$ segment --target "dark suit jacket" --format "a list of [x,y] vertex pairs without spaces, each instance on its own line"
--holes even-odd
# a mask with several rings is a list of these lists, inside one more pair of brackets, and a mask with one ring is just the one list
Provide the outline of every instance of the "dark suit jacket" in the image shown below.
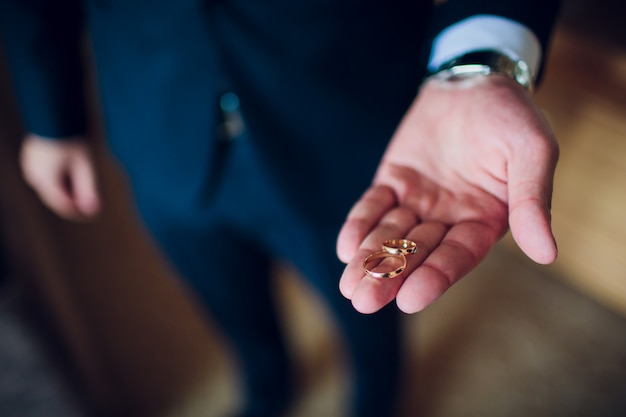
[[329,222],[335,228],[368,183],[398,121],[414,97],[425,71],[426,60],[433,37],[447,26],[474,14],[494,14],[516,19],[534,30],[545,48],[557,9],[557,1],[541,0],[523,1],[449,0],[433,11],[432,0],[296,0],[2,0],[2,34],[26,128],[41,135],[62,136],[81,133],[86,129],[80,48],[82,28],[88,28],[107,140],[129,174],[140,204],[162,206],[182,214],[191,206],[210,202],[219,186],[221,165],[228,159],[229,142],[218,139],[225,115],[218,103],[224,92],[234,92],[240,100],[236,111],[242,114],[255,163],[243,174],[274,182],[282,195],[273,196],[273,200],[285,198],[306,216]]

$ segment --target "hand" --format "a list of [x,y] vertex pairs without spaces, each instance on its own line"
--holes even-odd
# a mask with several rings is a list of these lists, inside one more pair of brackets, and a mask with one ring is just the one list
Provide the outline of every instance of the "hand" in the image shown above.
[[21,167],[25,180],[36,192],[42,201],[46,205],[61,217],[72,220],[83,220],[93,217],[98,213],[100,206],[100,201],[96,186],[94,165],[88,144],[80,138],[54,139],[45,138],[31,134],[25,138],[22,146],[20,158]]
[[[487,76],[461,82],[427,81],[400,124],[383,157],[371,186],[354,206],[339,234],[337,246],[338,257],[347,265],[340,282],[341,291],[362,314],[375,312],[394,299],[401,310],[407,313],[418,312],[440,297],[445,291],[479,263],[510,226],[512,235],[521,249],[537,263],[548,264],[556,260],[557,250],[550,224],[550,212],[553,178],[558,156],[558,145],[547,122],[526,91],[512,81],[501,76]],[[417,242],[419,249],[417,254],[407,256],[408,266],[401,275],[390,279],[376,279],[363,274],[362,263],[367,255],[380,250],[383,240],[404,238]]]

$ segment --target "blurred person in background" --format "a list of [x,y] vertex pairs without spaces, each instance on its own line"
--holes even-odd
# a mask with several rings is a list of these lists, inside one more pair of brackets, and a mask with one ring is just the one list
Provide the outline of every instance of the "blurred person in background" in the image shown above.
[[[449,0],[435,6],[432,0],[300,0],[182,0],[178,1],[66,0],[0,0],[1,32],[26,132],[21,154],[23,175],[47,206],[66,219],[85,219],[95,216],[102,207],[88,140],[89,123],[85,110],[83,41],[85,33],[93,60],[107,143],[128,176],[141,218],[156,242],[218,323],[240,362],[247,399],[240,416],[278,416],[286,410],[293,395],[289,357],[272,296],[270,266],[277,258],[292,263],[328,303],[344,338],[354,382],[350,416],[392,416],[399,386],[401,333],[400,311],[413,314],[429,305],[476,265],[509,228],[522,250],[538,263],[551,263],[557,254],[550,226],[550,199],[559,146],[531,96],[532,85],[539,80],[558,1]],[[381,241],[406,237],[419,247],[400,276],[386,280],[369,277],[362,270],[363,258],[380,249]]]

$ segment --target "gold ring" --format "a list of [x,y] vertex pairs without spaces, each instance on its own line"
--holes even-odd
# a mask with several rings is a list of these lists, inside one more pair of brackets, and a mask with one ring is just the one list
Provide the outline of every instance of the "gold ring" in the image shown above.
[[416,253],[418,249],[416,243],[412,241],[405,239],[393,239],[391,240],[387,240],[383,243],[382,248],[385,252],[396,255],[399,254],[407,255]]
[[[375,278],[392,278],[402,273],[405,269],[407,265],[407,261],[405,255],[400,253],[398,254],[393,254],[385,251],[381,251],[369,255],[365,259],[363,263],[363,269],[366,274]],[[402,265],[391,271],[383,272],[377,272],[369,269],[368,265],[371,261],[382,258],[388,258],[388,257],[400,259],[402,263]]]

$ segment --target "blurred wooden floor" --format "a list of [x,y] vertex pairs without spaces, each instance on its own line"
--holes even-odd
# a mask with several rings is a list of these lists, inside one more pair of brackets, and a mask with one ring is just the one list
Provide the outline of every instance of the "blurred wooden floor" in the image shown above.
[[545,110],[561,144],[561,155],[555,181],[555,191],[553,203],[553,224],[560,251],[559,259],[551,269],[566,280],[614,310],[626,315],[626,207],[626,38],[609,40],[601,37],[601,27],[595,35],[591,30],[578,32],[573,28],[564,28],[556,33],[543,87],[536,98]]

